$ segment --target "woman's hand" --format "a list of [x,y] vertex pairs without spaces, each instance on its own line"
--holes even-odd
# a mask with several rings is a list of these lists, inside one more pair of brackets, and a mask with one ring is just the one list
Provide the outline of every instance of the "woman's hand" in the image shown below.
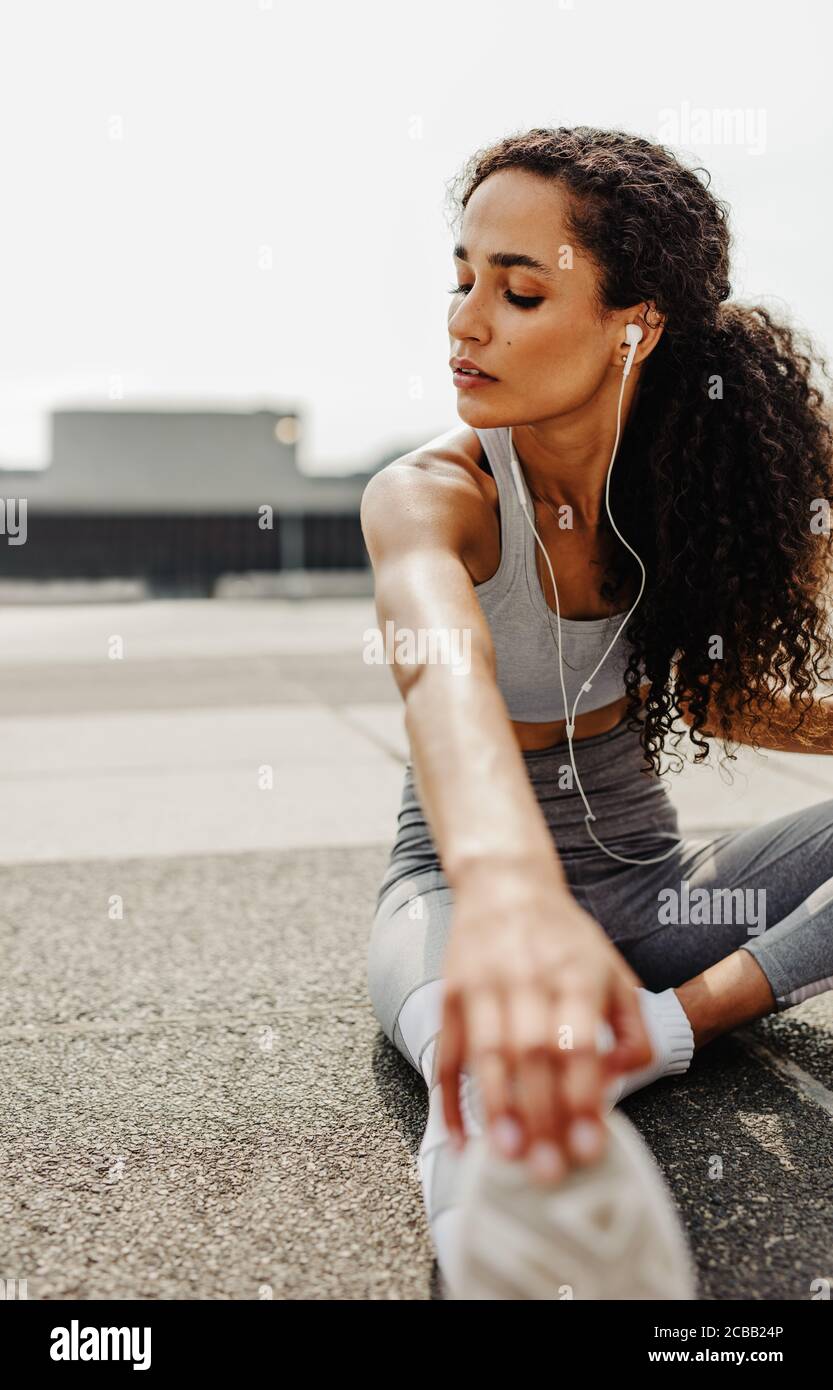
[[[603,1107],[607,1085],[615,1074],[649,1064],[653,1053],[635,992],[641,983],[591,915],[581,908],[553,867],[536,873],[480,864],[469,870],[456,892],[450,936],[444,962],[445,993],[437,1062],[445,1119],[453,1140],[461,1147],[466,1142],[458,1092],[463,1068],[475,1074],[481,1090],[486,1125],[504,1156],[528,1156],[541,1179],[557,1182],[572,1164],[594,1161],[604,1150]],[[599,1026],[604,1019],[613,1031],[614,1043],[607,1055],[598,1052]]]

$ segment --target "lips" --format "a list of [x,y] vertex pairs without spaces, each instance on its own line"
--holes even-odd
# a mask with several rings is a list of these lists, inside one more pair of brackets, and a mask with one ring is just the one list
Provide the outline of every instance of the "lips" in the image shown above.
[[453,370],[466,375],[479,375],[489,380],[498,380],[490,374],[486,372],[470,359],[464,358],[460,359],[452,358],[450,364]]

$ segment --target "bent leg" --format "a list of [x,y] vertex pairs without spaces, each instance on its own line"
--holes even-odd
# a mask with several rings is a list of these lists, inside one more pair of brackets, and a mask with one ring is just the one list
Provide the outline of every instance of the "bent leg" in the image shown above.
[[[733,994],[729,972],[739,966],[726,960],[739,950],[751,955],[771,990],[770,1008],[780,1012],[833,987],[833,799],[747,830],[728,832],[701,846],[688,841],[667,863],[644,870],[635,868],[593,889],[593,912],[647,987],[652,990],[682,987],[708,972],[710,999],[722,988],[728,1004]],[[680,920],[665,921],[669,902],[681,904]]]

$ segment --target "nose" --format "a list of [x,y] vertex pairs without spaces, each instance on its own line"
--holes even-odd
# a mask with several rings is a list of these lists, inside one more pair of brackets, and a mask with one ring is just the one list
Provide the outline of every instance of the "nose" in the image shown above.
[[483,329],[480,320],[474,314],[468,303],[468,297],[455,304],[450,305],[447,320],[450,340],[483,342],[488,335]]

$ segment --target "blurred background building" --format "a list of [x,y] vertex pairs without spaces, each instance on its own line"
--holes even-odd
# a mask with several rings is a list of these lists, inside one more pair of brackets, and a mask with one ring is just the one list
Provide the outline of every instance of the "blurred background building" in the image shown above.
[[2,469],[0,483],[4,498],[26,499],[26,543],[0,545],[0,580],[142,579],[150,593],[211,594],[221,576],[329,572],[333,577],[370,571],[359,520],[360,497],[371,474],[397,454],[390,454],[367,472],[318,477],[299,471],[295,452],[301,429],[298,414],[270,410],[59,409],[51,414],[51,464],[44,469]]

